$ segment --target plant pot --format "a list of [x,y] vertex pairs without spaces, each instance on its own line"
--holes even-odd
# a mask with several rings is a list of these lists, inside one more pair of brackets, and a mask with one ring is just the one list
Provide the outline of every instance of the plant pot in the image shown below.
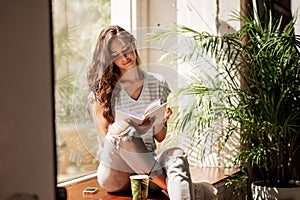
[[283,188],[271,187],[266,186],[264,182],[262,181],[256,181],[252,183],[251,184],[252,199],[255,200],[300,200],[300,187],[299,185],[295,185],[294,187]]

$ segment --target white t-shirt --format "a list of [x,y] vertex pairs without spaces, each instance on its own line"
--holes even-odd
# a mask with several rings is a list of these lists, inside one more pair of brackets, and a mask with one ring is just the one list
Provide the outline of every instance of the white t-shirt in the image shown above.
[[[170,89],[166,81],[162,75],[143,71],[144,79],[142,90],[140,96],[136,100],[131,98],[122,86],[119,95],[117,95],[115,102],[115,109],[121,109],[142,115],[145,108],[149,104],[156,99],[160,99],[162,103],[166,102],[168,96],[170,92]],[[146,146],[149,151],[154,152],[156,148],[156,145],[154,141],[154,129],[152,128],[146,133],[141,136]]]

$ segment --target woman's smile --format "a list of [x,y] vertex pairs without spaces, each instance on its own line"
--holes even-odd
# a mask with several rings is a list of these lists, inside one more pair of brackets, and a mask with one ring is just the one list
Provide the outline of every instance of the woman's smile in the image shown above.
[[131,63],[133,61],[131,59],[127,58],[126,58],[124,62],[122,62],[123,65],[127,65]]
[[136,67],[136,56],[134,52],[134,48],[133,50],[130,42],[126,41],[121,40],[123,39],[118,38],[116,39],[115,39],[111,42],[111,46],[112,56],[114,60],[114,64],[118,66],[121,72],[121,74],[125,74],[127,71]]

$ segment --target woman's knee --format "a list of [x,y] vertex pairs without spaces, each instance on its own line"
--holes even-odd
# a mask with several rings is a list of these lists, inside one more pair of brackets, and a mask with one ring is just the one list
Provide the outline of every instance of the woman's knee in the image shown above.
[[[168,157],[166,164],[167,174],[171,172],[175,172],[182,171],[188,171],[189,169],[189,165],[186,153],[180,148],[171,148],[167,153],[167,159]],[[170,169],[174,169],[172,170]],[[175,171],[174,170],[175,169]]]
[[101,187],[102,188],[106,190],[108,192],[116,192],[120,190],[121,188],[121,186],[120,185],[116,185],[109,179],[103,179],[103,178],[98,176],[98,182]]
[[178,156],[182,156],[185,155],[184,149],[183,151],[181,148],[175,147],[173,148],[171,148],[167,153],[168,156],[173,156],[171,157],[176,156],[174,157]]
[[97,179],[100,186],[104,189],[109,192],[120,192],[128,190],[130,185],[129,179],[130,173],[122,172],[105,166],[100,164],[97,171]]
[[106,177],[100,176],[98,174],[98,182],[100,186],[108,192],[121,192],[126,191],[130,189],[129,181],[129,177],[123,177],[123,180],[120,180],[120,175],[119,178],[115,177],[111,177],[107,176]]

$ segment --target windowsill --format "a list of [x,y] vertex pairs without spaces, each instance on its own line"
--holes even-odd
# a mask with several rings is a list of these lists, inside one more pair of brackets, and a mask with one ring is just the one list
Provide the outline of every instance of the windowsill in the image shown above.
[[88,181],[92,179],[95,179],[97,175],[96,173],[94,173],[80,177],[67,181],[62,182],[57,184],[57,187],[69,187],[69,186],[81,184],[83,182]]
[[[100,188],[97,181],[96,174],[95,173],[80,178],[58,184],[58,187],[66,187],[68,197],[66,198],[69,200],[86,199],[95,200],[100,198],[103,199],[119,199],[128,200],[132,197],[124,196],[117,196],[108,194],[104,189]],[[193,183],[207,182],[214,185],[217,184],[225,179],[230,175],[238,172],[240,168],[232,168],[210,167],[191,167],[190,169]],[[98,192],[93,195],[83,196],[82,192],[85,187],[95,187],[99,188]],[[164,199],[166,198],[160,197],[147,198],[150,199]]]

